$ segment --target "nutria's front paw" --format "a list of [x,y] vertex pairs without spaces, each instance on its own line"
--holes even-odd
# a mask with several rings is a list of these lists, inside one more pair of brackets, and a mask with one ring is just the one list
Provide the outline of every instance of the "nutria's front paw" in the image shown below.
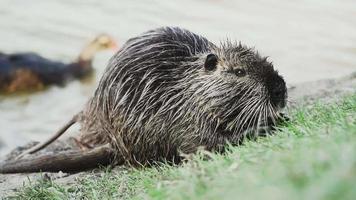
[[281,116],[278,118],[278,122],[286,122],[290,121],[290,118],[286,115],[288,114],[282,113],[278,114]]

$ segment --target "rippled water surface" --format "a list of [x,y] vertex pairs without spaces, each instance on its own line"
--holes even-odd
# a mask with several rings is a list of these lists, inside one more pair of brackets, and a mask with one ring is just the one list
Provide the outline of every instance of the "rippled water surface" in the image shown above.
[[[339,77],[348,74],[356,69],[356,1],[350,0],[317,0],[311,1],[261,0],[208,0],[155,1],[81,0],[38,0],[34,1],[22,0],[0,0],[0,51],[8,52],[31,51],[37,52],[47,57],[69,62],[76,57],[84,44],[98,33],[106,32],[114,36],[121,44],[129,38],[149,29],[165,25],[181,26],[203,35],[212,41],[217,42],[227,37],[238,40],[250,46],[254,46],[264,55],[268,55],[276,67],[284,76],[288,83],[293,83],[325,78]],[[5,153],[14,146],[23,144],[31,140],[42,140],[52,133],[81,108],[91,94],[112,53],[105,52],[97,55],[94,64],[97,72],[95,81],[87,83],[77,81],[69,84],[64,88],[52,87],[48,90],[31,95],[10,97],[0,96],[0,155]]]

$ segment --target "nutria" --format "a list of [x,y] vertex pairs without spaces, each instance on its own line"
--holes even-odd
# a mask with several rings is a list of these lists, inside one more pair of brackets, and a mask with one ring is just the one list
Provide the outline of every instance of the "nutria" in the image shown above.
[[[89,101],[81,113],[71,120],[50,142],[65,131],[72,124],[78,121],[81,125],[81,135],[78,140],[87,149],[76,152],[66,153],[48,156],[39,156],[30,160],[26,158],[4,163],[0,169],[1,173],[40,171],[69,171],[83,167],[87,164],[93,166],[90,162],[138,165],[144,165],[162,161],[179,162],[184,154],[194,153],[200,146],[210,151],[222,151],[227,143],[234,145],[240,144],[246,136],[256,136],[261,133],[263,128],[273,126],[281,116],[281,110],[285,107],[287,95],[286,85],[284,80],[273,67],[272,63],[252,49],[238,43],[229,41],[222,42],[220,46],[216,46],[205,38],[187,30],[175,27],[164,27],[147,32],[126,42],[115,56],[111,59],[107,68],[101,79],[93,97]],[[30,153],[37,151],[46,145],[41,145]]]

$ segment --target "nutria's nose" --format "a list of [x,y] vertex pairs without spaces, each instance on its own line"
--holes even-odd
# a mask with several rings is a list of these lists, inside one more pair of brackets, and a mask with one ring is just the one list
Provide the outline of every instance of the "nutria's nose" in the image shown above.
[[282,77],[278,76],[277,76],[268,81],[269,91],[270,96],[272,104],[281,108],[285,107],[287,95],[287,91],[286,87],[285,82]]
[[274,88],[271,93],[271,96],[274,102],[275,100],[277,104],[283,104],[282,107],[284,107],[285,95],[286,92],[284,87],[276,87],[278,88]]

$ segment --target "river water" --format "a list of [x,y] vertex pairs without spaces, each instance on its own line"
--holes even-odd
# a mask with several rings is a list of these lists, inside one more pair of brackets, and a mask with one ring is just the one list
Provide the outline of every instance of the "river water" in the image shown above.
[[[356,0],[302,0],[298,1],[272,0],[190,0],[171,1],[165,0],[130,1],[104,0],[0,0],[0,51],[6,52],[33,51],[50,58],[69,62],[76,57],[85,43],[97,34],[105,32],[110,34],[122,44],[129,38],[149,29],[166,25],[181,26],[203,35],[214,42],[228,38],[239,40],[248,45],[256,47],[262,55],[268,55],[275,66],[285,78],[288,83],[295,83],[319,79],[340,77],[356,70]],[[4,154],[16,145],[20,145],[32,140],[43,140],[65,122],[82,107],[95,88],[98,79],[103,71],[112,52],[105,52],[97,54],[94,64],[97,73],[94,81],[84,83],[77,81],[70,83],[65,88],[53,87],[43,92],[22,96],[0,96],[0,155]]]

